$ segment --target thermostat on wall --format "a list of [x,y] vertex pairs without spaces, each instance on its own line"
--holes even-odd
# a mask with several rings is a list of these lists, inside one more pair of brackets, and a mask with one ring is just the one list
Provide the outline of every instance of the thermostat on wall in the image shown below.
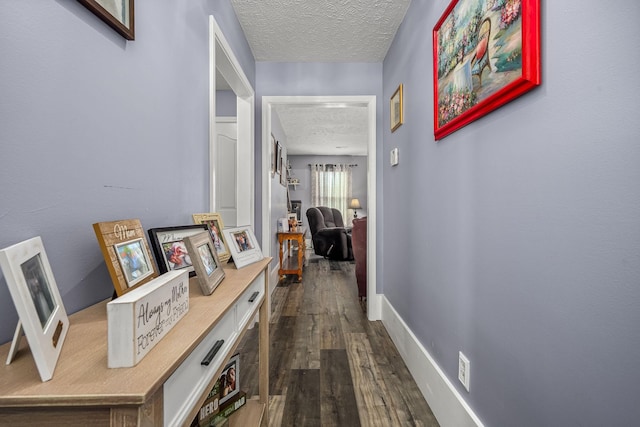
[[398,148],[395,148],[391,150],[390,155],[390,164],[393,166],[397,165],[399,162],[399,155]]

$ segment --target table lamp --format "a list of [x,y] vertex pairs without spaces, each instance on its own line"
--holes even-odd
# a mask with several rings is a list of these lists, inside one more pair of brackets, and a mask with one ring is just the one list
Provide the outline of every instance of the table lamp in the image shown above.
[[361,206],[358,198],[354,198],[350,200],[349,208],[354,210],[354,219],[358,218],[357,217],[357,209],[361,209]]

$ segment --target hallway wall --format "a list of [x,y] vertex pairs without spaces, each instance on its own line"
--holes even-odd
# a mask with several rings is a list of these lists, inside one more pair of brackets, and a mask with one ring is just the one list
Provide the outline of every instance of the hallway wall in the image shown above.
[[[191,213],[208,212],[209,176],[209,14],[214,15],[251,83],[255,87],[255,62],[229,0],[185,0],[166,2],[136,2],[135,21],[136,41],[126,41],[77,1],[11,1],[0,4],[0,180],[0,249],[38,235],[42,237],[65,307],[71,313],[112,295],[113,287],[92,227],[95,222],[139,218],[144,229],[192,223]],[[10,341],[18,319],[4,277],[0,277],[0,342]]]
[[[433,141],[432,30],[450,0],[413,1],[384,63],[384,100],[388,100],[401,82],[405,87],[405,122],[394,134],[389,131],[388,106],[385,102],[383,158],[392,147],[400,147],[400,164],[394,168],[385,163],[382,169],[385,216],[381,228],[385,248],[380,259],[386,270],[381,281],[385,296],[486,426],[627,426],[637,424],[640,414],[637,398],[640,394],[640,309],[640,155],[638,110],[640,95],[638,41],[640,37],[640,4],[633,0],[610,3],[593,0],[542,1],[542,86],[440,141]],[[457,379],[458,351],[462,351],[471,361],[471,391],[467,393]],[[411,227],[396,227],[399,217]]]

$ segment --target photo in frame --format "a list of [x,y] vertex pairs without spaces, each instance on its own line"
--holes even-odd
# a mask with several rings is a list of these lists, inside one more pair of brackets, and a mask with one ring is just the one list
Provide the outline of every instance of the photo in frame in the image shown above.
[[285,146],[281,146],[280,154],[281,156],[280,161],[281,165],[280,184],[286,187],[288,183],[288,171],[287,154],[287,150]]
[[131,40],[135,40],[134,13],[134,0],[77,0],[91,11],[104,22],[112,28],[126,39]]
[[219,389],[220,395],[219,406],[236,396],[240,391],[240,361],[239,354],[236,354],[231,357],[229,361],[225,366],[218,380],[220,385]]
[[206,224],[209,228],[216,250],[217,255],[221,263],[223,264],[227,263],[230,257],[229,247],[222,232],[224,225],[221,215],[218,213],[198,213],[192,215],[195,224]]
[[186,237],[184,240],[192,261],[200,287],[204,295],[210,295],[225,277],[225,273],[217,256],[213,240],[209,231]]
[[41,237],[38,236],[0,250],[0,263],[10,294],[19,317],[18,323],[6,363],[10,364],[17,353],[23,331],[26,338],[42,382],[50,380],[53,376],[61,350],[69,328],[69,320],[47,257]]
[[271,157],[270,155],[271,161],[271,175],[272,179],[275,175],[277,170],[277,143],[274,135],[272,133],[271,136]]
[[158,276],[141,223],[138,219],[128,219],[115,221],[95,223],[93,227],[117,295],[117,297],[153,279]]
[[540,0],[452,0],[433,29],[434,125],[435,140],[441,139],[532,89],[540,84]]
[[276,148],[275,153],[276,159],[276,173],[278,174],[282,174],[283,169],[282,158],[282,146],[279,141],[276,141]]
[[250,226],[243,226],[241,227],[229,228],[222,230],[228,243],[231,254],[235,264],[238,269],[258,261],[264,258],[261,249]]
[[390,122],[391,132],[393,132],[404,123],[403,98],[403,84],[400,84],[390,99]]
[[152,249],[161,274],[170,271],[185,269],[189,272],[189,276],[192,277],[196,275],[191,256],[189,253],[184,240],[187,237],[195,235],[205,231],[209,232],[207,224],[192,224],[194,225],[175,226],[149,229],[148,232]]

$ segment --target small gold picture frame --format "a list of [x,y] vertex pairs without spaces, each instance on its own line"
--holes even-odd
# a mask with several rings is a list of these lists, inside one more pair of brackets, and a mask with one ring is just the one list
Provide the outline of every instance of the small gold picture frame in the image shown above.
[[391,132],[393,132],[400,126],[404,123],[403,104],[403,84],[400,84],[397,89],[392,96],[390,100],[390,120]]
[[231,256],[228,245],[223,233],[224,226],[222,218],[219,213],[197,213],[192,215],[195,224],[207,224],[209,228],[216,250],[216,254],[221,264],[226,264]]

